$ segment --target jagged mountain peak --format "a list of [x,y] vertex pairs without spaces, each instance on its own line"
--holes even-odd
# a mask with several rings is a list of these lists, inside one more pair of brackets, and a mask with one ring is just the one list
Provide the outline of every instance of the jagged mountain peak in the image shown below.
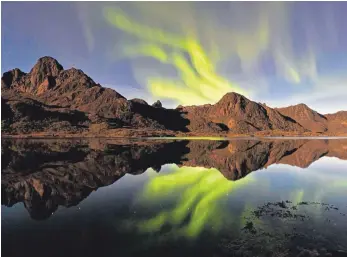
[[36,87],[40,85],[47,77],[54,77],[58,76],[61,71],[64,70],[63,66],[55,59],[51,57],[47,56],[43,57],[38,59],[38,60],[30,72],[30,79],[31,85],[32,87]]
[[[17,68],[3,74],[2,81],[2,93],[3,103],[11,115],[3,116],[9,125],[10,130],[17,131],[18,126],[13,124],[22,122],[23,128],[26,132],[26,126],[31,127],[31,119],[38,120],[44,120],[55,119],[61,121],[73,116],[73,112],[66,116],[60,113],[60,109],[53,115],[53,108],[64,108],[68,111],[77,111],[92,118],[88,122],[110,122],[121,128],[128,129],[151,128],[161,130],[197,133],[204,133],[208,135],[223,133],[248,134],[262,132],[271,134],[275,131],[279,133],[285,132],[299,134],[309,132],[326,132],[332,128],[333,133],[347,133],[347,121],[343,115],[322,115],[313,110],[303,103],[285,108],[274,108],[255,102],[236,92],[230,92],[224,95],[217,103],[198,106],[181,106],[175,109],[157,108],[162,106],[159,101],[152,106],[140,99],[128,100],[113,89],[103,87],[79,69],[73,68],[65,70],[57,60],[47,55],[38,60],[29,73],[25,73]],[[29,115],[27,110],[38,110],[42,108],[40,117],[35,116],[36,112]],[[22,101],[22,105],[15,104],[11,97],[16,96]],[[38,102],[35,106],[25,100],[30,98]],[[87,125],[77,125],[89,129]],[[333,126],[327,126],[334,120]],[[15,121],[13,117],[19,117]]]
[[40,58],[39,58],[31,70],[30,74],[31,73],[36,69],[44,69],[49,71],[50,70],[54,71],[55,70],[59,71],[64,70],[63,66],[54,58],[49,56],[45,56]]
[[235,92],[228,92],[230,93],[226,93],[217,103],[218,104],[227,103],[232,103],[236,104],[238,102],[244,101],[249,102],[250,100],[244,96]]

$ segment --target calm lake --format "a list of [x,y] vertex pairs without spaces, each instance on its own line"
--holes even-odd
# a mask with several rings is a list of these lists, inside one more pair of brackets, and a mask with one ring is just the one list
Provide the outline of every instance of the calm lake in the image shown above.
[[120,140],[111,139],[37,140],[16,140],[2,139],[1,191],[2,251],[3,256],[74,256],[121,256],[216,256],[347,256],[347,139],[261,139],[251,138],[226,140],[212,138],[195,140],[182,139]]

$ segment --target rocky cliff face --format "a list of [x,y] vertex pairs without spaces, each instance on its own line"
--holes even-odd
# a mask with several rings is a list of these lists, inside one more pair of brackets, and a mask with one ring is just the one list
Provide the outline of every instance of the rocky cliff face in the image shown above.
[[299,134],[307,132],[327,133],[331,131],[336,134],[347,133],[347,118],[344,112],[324,116],[303,105],[274,109],[252,101],[241,95],[234,93],[228,93],[220,101],[213,105],[179,107],[175,109],[164,109],[159,100],[151,106],[141,99],[128,100],[114,90],[103,87],[95,82],[82,71],[74,68],[65,70],[59,62],[51,57],[41,57],[28,74],[16,69],[4,73],[1,80],[2,92],[2,131],[6,134],[20,134],[40,132],[51,132],[60,131],[68,133],[77,133],[93,131],[97,128],[107,130],[114,128],[148,129],[186,133],[223,134],[231,133],[236,134],[249,134],[261,131],[274,131],[291,132]]
[[306,129],[310,131],[320,133],[324,133],[329,132],[336,135],[339,134],[343,134],[347,133],[347,111],[342,111],[332,114],[328,114],[324,115],[317,112],[313,110],[304,104],[299,104],[297,105],[291,106],[283,108],[277,108],[276,110],[282,114],[286,116],[291,118],[296,121]]
[[305,128],[311,131],[316,132],[326,132],[328,129],[328,119],[323,115],[313,110],[306,105],[304,104],[300,104],[296,105],[283,108],[278,108],[277,110],[284,115],[291,118],[295,120]]
[[[228,93],[218,102],[214,105],[210,105],[187,107],[183,107],[182,110],[187,113],[187,118],[190,120],[194,120],[194,124],[192,121],[191,129],[193,130],[202,123],[212,122],[221,128],[221,130],[227,130],[236,133],[249,133],[267,130],[275,130],[290,131],[305,132],[304,128],[294,120],[284,116],[274,109],[262,106],[262,105],[252,101],[241,95],[236,93]],[[198,116],[200,120],[193,118]]]
[[[110,123],[116,127],[150,128],[163,129],[174,129],[170,126],[172,119],[168,122],[163,119],[163,111],[159,108],[153,107],[148,105],[143,102],[129,101],[124,97],[112,89],[105,88],[95,82],[80,70],[74,68],[66,70],[54,59],[50,57],[44,57],[39,59],[31,71],[27,74],[17,69],[4,73],[2,80],[2,104],[7,111],[3,113],[3,120],[7,120],[11,125],[13,122],[11,112],[19,117],[24,118],[21,120],[17,118],[16,122],[23,122],[25,127],[30,127],[26,130],[33,130],[27,120],[53,120],[66,121],[65,117],[59,116],[58,118],[46,111],[47,108],[66,109],[83,113],[88,117],[89,124],[105,122]],[[22,102],[27,106],[31,106],[32,101],[36,102],[35,109],[40,108],[44,109],[39,113],[45,113],[47,116],[31,117],[25,118],[24,114],[19,112],[15,104]],[[178,126],[184,119],[177,120],[177,118],[172,121],[177,121]],[[145,106],[145,112],[138,105]],[[164,118],[168,119],[171,113]],[[18,132],[22,133],[25,131],[19,130]],[[40,130],[50,129],[44,128]]]
[[341,132],[347,134],[347,111],[339,111],[339,112],[332,114],[326,114],[325,116],[328,120],[328,131],[332,131],[336,133],[336,134],[340,134]]

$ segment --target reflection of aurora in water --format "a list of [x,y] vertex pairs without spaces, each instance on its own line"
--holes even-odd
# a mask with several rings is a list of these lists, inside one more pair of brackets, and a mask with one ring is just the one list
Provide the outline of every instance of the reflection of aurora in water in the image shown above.
[[191,237],[195,237],[206,228],[212,231],[218,231],[223,226],[227,220],[232,220],[231,216],[223,211],[220,205],[220,200],[242,187],[252,182],[254,180],[249,176],[237,181],[228,181],[217,169],[211,168],[211,169],[196,167],[179,167],[172,164],[170,174],[159,174],[158,176],[152,177],[141,193],[140,201],[153,203],[160,202],[170,197],[175,197],[176,199],[174,207],[168,210],[161,211],[153,217],[138,223],[139,230],[143,232],[155,232],[160,231],[166,224],[174,228],[176,237],[180,235]]
[[[140,215],[140,219],[133,220],[138,231],[145,234],[165,232],[175,238],[184,237],[195,238],[205,231],[212,233],[218,233],[226,227],[235,230],[241,230],[251,218],[253,223],[257,228],[266,231],[273,230],[260,219],[254,219],[253,211],[268,201],[289,201],[295,204],[306,201],[324,202],[327,192],[331,193],[332,189],[327,185],[311,188],[308,184],[315,185],[319,179],[308,174],[301,177],[301,181],[296,181],[299,177],[293,177],[298,186],[283,188],[282,192],[276,190],[276,182],[269,177],[267,172],[256,172],[236,181],[228,181],[216,168],[190,167],[185,166],[179,167],[174,164],[164,166],[159,174],[150,168],[146,173],[149,177],[149,181],[144,186],[138,196],[136,206],[142,206],[146,211],[146,215]],[[314,220],[318,221],[324,210],[325,206],[316,205],[301,208]],[[226,206],[224,201],[232,202],[231,206]],[[250,197],[257,187],[257,195]],[[264,201],[259,201],[263,194]],[[337,187],[337,191],[342,189]],[[249,194],[244,195],[245,191]]]
[[[323,247],[333,253],[338,250],[347,251],[347,231],[346,181],[346,160],[324,157],[305,169],[285,164],[273,164],[269,166],[256,165],[254,171],[244,172],[245,165],[241,165],[248,158],[256,163],[263,162],[264,158],[255,159],[251,157],[266,154],[262,151],[245,152],[245,146],[237,151],[244,153],[240,159],[234,152],[216,151],[209,144],[200,144],[194,147],[195,155],[187,154],[180,159],[180,163],[187,166],[180,167],[174,164],[164,164],[152,157],[153,162],[146,167],[153,166],[142,173],[126,174],[119,179],[118,166],[105,166],[120,159],[110,159],[110,163],[104,158],[97,158],[103,163],[99,167],[103,174],[116,175],[118,180],[111,185],[98,188],[76,206],[60,208],[49,219],[39,222],[33,222],[23,204],[17,204],[11,208],[6,207],[2,209],[7,240],[7,251],[19,251],[18,256],[35,253],[36,242],[41,241],[48,249],[57,249],[58,256],[63,256],[67,247],[76,250],[67,255],[86,256],[96,252],[110,253],[122,256],[161,256],[165,255],[176,256],[282,256],[289,249],[290,256],[298,256],[297,247],[321,249]],[[249,175],[236,181],[227,180],[228,170],[235,162],[240,163],[240,173]],[[102,173],[92,173],[91,162],[79,166],[89,175]],[[63,234],[65,248],[57,248],[57,239]],[[13,241],[20,245],[32,245],[31,249],[27,247],[11,247]],[[218,168],[186,167],[190,165],[213,166]],[[144,160],[136,158],[130,164],[140,164]],[[37,203],[42,203],[38,194],[33,200]],[[44,198],[45,203],[52,203],[52,198]],[[38,226],[41,233],[32,233]],[[204,151],[197,151],[199,145]],[[236,158],[228,159],[232,154]],[[69,228],[68,234],[64,228]],[[14,235],[9,240],[8,235]],[[222,158],[215,159],[216,155]]]

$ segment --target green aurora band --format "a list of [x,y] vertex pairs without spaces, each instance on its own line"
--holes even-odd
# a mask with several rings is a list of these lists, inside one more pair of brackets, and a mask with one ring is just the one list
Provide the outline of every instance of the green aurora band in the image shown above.
[[223,212],[219,205],[219,200],[227,196],[235,191],[252,182],[251,175],[237,181],[229,181],[215,168],[210,169],[197,167],[179,167],[174,165],[170,174],[159,174],[158,176],[151,178],[141,195],[139,201],[154,202],[160,201],[169,196],[173,196],[178,197],[174,209],[162,211],[154,217],[138,223],[138,229],[142,232],[156,232],[161,230],[164,225],[169,225],[180,228],[174,234],[190,237],[197,237],[207,225],[212,231],[219,231],[222,226],[225,225],[225,220],[233,218],[228,214]]

